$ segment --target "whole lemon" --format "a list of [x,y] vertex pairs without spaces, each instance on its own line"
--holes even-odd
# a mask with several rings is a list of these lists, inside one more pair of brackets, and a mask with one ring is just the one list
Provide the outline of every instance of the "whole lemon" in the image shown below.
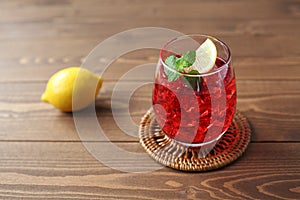
[[86,69],[78,67],[70,67],[61,70],[52,75],[47,84],[45,92],[42,94],[41,99],[43,101],[51,104],[58,109],[64,112],[68,112],[80,110],[90,105],[95,99],[102,85],[103,79],[97,74],[93,73]]

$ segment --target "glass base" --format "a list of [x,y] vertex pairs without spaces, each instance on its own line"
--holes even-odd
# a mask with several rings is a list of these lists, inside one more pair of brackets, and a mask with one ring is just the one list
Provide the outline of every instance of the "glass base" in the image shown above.
[[180,144],[181,144],[188,147],[208,147],[212,145],[215,145],[218,141],[219,140],[220,140],[226,131],[223,132],[216,138],[210,141],[205,142],[201,143],[187,143],[180,141],[177,140],[173,138],[171,138],[165,133],[163,133],[167,136],[166,137],[170,138],[170,140],[173,140]]
[[192,146],[187,146],[178,142],[177,141],[166,136],[166,135],[160,128],[156,122],[152,108],[144,115],[140,124],[139,131],[140,142],[146,151],[153,159],[162,164],[171,168],[183,171],[206,171],[220,168],[231,163],[241,156],[246,149],[250,141],[251,131],[250,126],[246,118],[241,113],[237,111],[231,125],[228,130],[212,142],[211,140],[206,146]]

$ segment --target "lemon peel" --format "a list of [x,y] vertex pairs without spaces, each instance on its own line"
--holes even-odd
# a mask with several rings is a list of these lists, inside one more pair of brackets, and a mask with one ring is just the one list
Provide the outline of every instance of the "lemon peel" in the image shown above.
[[64,112],[68,112],[77,111],[87,107],[94,101],[102,85],[103,80],[102,77],[83,68],[77,67],[70,67],[61,70],[52,75],[47,84],[45,92],[42,94],[41,99],[43,101],[51,104],[58,109]]

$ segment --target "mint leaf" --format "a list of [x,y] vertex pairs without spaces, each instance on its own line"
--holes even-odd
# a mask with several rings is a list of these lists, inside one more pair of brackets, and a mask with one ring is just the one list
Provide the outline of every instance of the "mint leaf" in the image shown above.
[[201,91],[202,79],[201,77],[194,77],[184,76],[183,79],[185,86],[199,92]]
[[174,72],[165,67],[164,66],[164,71],[166,74],[168,78],[169,83],[170,82],[175,81],[180,77],[180,75],[178,72]]
[[[185,86],[193,89],[197,91],[200,91],[201,90],[202,78],[200,77],[194,77],[184,76],[183,79]],[[196,70],[191,70],[189,73],[189,74],[194,75],[199,75],[199,72]]]
[[[179,78],[180,74],[176,72],[174,72],[170,70],[166,67],[164,67],[164,70],[168,78],[168,81],[171,82],[177,80]],[[177,67],[176,60],[177,62],[177,57],[173,55],[168,57],[167,57],[165,61],[166,64],[171,68],[172,68],[177,71],[178,70]]]
[[191,70],[189,73],[189,74],[194,75],[196,75],[200,73],[196,70]]
[[176,61],[177,69],[178,71],[182,71],[184,68],[188,68],[189,67],[195,62],[196,56],[196,52],[192,50],[190,51],[189,51],[185,53],[179,58],[177,58],[177,63]]
[[179,58],[179,60],[178,58],[176,64],[178,71],[182,71],[183,69],[188,67],[191,66],[190,63],[183,59]]
[[189,51],[183,54],[181,58],[182,59],[186,61],[188,64],[189,62],[189,66],[186,66],[185,68],[190,66],[195,62],[196,56],[196,51],[192,50],[190,51]]
[[170,67],[174,69],[176,69],[176,63],[177,57],[173,55],[168,57],[167,57],[165,61],[166,64]]

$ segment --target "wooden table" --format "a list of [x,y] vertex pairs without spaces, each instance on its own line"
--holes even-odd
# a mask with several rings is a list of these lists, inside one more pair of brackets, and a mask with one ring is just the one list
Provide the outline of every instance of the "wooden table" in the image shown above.
[[[227,0],[168,0],[164,1],[154,0],[139,1],[135,0],[83,0],[2,0],[0,6],[0,199],[300,199],[300,43],[300,0],[255,0],[249,1]],[[169,28],[186,33],[200,33],[212,35],[220,38],[230,46],[233,56],[233,64],[236,70],[238,93],[238,109],[246,115],[252,127],[253,132],[251,142],[245,154],[234,163],[223,169],[205,173],[185,173],[166,168],[146,173],[124,173],[106,166],[93,157],[84,147],[77,133],[72,115],[63,113],[40,101],[40,97],[50,76],[58,70],[69,66],[80,65],[87,54],[99,43],[114,34],[133,28],[148,26]],[[96,103],[97,117],[107,136],[113,144],[128,151],[144,152],[137,138],[128,135],[118,128],[112,116],[110,101],[113,86],[122,75],[132,67],[142,64],[157,61],[158,50],[143,50],[129,53],[116,60],[104,75],[104,84]],[[135,92],[128,107],[132,118],[137,124],[151,104],[151,85],[146,85]],[[125,112],[126,105],[121,104],[120,112]],[[103,146],[105,141],[90,141]]]

